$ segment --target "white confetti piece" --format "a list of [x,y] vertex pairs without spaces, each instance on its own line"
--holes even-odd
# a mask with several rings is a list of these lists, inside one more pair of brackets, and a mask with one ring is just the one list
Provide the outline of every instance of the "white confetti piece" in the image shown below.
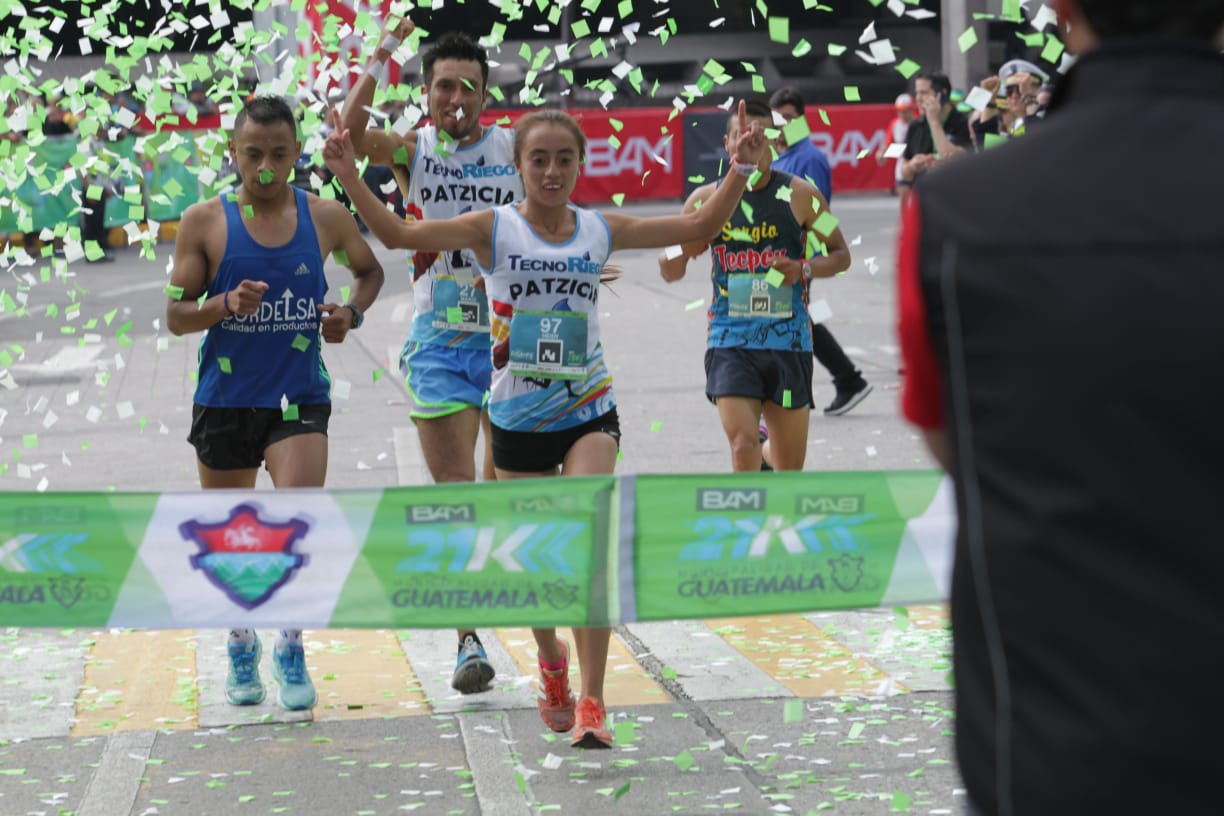
[[874,26],[874,20],[866,26],[858,40],[859,44],[865,44],[877,39],[877,37]]
[[965,103],[975,110],[980,111],[984,110],[993,98],[993,94],[989,91],[979,86],[973,88],[965,98]]
[[882,65],[895,62],[895,54],[891,42],[887,39],[883,39],[871,43],[869,47],[872,56],[876,64]]
[[346,400],[350,398],[352,387],[351,381],[337,379],[333,382],[332,395],[334,399]]
[[100,419],[102,415],[102,411],[96,406],[90,406],[86,412],[85,419],[91,423],[97,423]]
[[125,419],[129,418],[135,414],[134,407],[130,401],[124,401],[116,405],[116,410],[120,419]]
[[812,322],[819,324],[833,316],[831,308],[825,299],[820,299],[810,303],[808,307],[808,313]]
[[554,770],[560,767],[563,763],[563,758],[549,752],[541,763],[543,767],[550,770]]

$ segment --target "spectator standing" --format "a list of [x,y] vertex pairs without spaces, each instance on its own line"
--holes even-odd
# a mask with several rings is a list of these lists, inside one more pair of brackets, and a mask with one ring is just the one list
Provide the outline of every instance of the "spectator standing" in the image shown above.
[[[1029,136],[921,179],[903,213],[898,270],[901,342],[907,371],[902,404],[954,481],[959,520],[951,591],[959,766],[974,812],[991,816],[1171,813],[1219,814],[1218,759],[1201,741],[1224,730],[1224,710],[1208,698],[1187,710],[1184,697],[1169,697],[1170,680],[1217,678],[1224,670],[1223,552],[1217,531],[1224,442],[1218,407],[1224,397],[1224,335],[1218,330],[1218,304],[1224,300],[1224,237],[1217,204],[1224,168],[1216,156],[1224,129],[1224,5],[1217,0],[1055,0],[1068,50],[1079,58],[1054,91],[1049,121]],[[1196,157],[1143,175],[1141,225],[1135,222],[1134,179],[1118,170],[1133,165],[1135,156]],[[1173,383],[1193,383],[1193,399],[1169,399]],[[1117,128],[1118,100],[1128,105],[1127,127]],[[1023,179],[1000,196],[997,181]]]
[[[812,347],[815,358],[829,373],[832,378],[835,390],[834,398],[822,411],[827,416],[840,416],[849,412],[871,393],[872,388],[844,351],[829,329],[821,322],[809,321],[812,338]],[[830,164],[822,152],[807,136],[788,146],[784,137],[780,136],[777,147],[780,153],[772,164],[772,168],[805,180],[817,188],[824,197],[826,204],[832,201],[832,184]],[[788,122],[805,117],[805,100],[795,88],[785,87],[779,89],[771,96],[769,104],[773,112]],[[810,290],[810,278],[807,284]]]

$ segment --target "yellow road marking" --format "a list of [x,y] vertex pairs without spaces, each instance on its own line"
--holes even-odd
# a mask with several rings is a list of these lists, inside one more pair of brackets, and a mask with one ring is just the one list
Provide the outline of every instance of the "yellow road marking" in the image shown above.
[[[877,693],[888,678],[887,674],[868,661],[855,655],[850,648],[824,633],[821,629],[800,615],[774,615],[754,618],[711,619],[704,622],[738,651],[797,696],[802,698]],[[901,690],[899,683],[894,685],[892,690]]]
[[91,736],[110,732],[194,728],[197,722],[197,707],[195,685],[195,636],[192,630],[142,630],[122,633],[101,632],[96,635],[86,660],[83,683],[76,700],[76,719],[72,731],[72,736]]
[[918,605],[907,607],[911,624],[917,628],[924,629],[943,629],[949,625],[949,612],[947,603],[940,604]]
[[307,665],[318,694],[314,720],[350,720],[427,714],[431,713],[419,681],[406,658],[394,630],[327,630],[304,631]]

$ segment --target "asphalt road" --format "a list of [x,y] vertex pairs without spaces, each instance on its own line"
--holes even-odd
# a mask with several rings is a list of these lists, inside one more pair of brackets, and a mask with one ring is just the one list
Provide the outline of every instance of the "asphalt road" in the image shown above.
[[[622,809],[635,813],[956,813],[964,800],[952,760],[948,638],[941,607],[631,626],[618,630],[608,692],[618,746],[610,752],[580,753],[544,730],[534,709],[527,630],[498,630],[486,638],[500,679],[491,694],[461,699],[447,689],[453,635],[445,632],[309,632],[308,654],[322,701],[312,715],[287,715],[266,705],[251,713],[223,705],[220,633],[7,629],[0,636],[0,813],[164,814],[337,813],[518,814]],[[11,491],[192,490],[198,486],[187,435],[198,337],[174,338],[162,326],[172,244],[161,244],[153,262],[121,249],[116,264],[73,264],[61,279],[41,265],[13,266],[0,288],[0,489]],[[626,274],[601,300],[601,327],[624,432],[621,473],[722,472],[731,468],[727,444],[702,388],[708,266],[694,263],[686,280],[668,285],[658,277],[653,251],[615,256]],[[850,272],[815,286],[834,313],[827,324],[874,386],[874,394],[844,418],[811,417],[806,470],[883,470],[934,466],[897,411],[898,364],[893,296],[896,199],[842,197],[834,205],[854,257]],[[389,281],[362,329],[326,352],[337,393],[331,425],[329,487],[353,488],[422,483],[426,478],[394,362],[411,318],[410,286],[398,254],[376,247]],[[816,366],[816,401],[822,407],[833,395],[828,375]],[[678,203],[630,208],[644,214],[680,208]],[[346,270],[328,268],[333,287],[343,284]]]

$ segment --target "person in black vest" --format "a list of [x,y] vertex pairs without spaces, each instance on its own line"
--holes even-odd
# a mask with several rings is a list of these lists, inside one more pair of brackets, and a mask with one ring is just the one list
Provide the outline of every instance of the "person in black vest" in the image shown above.
[[[1224,233],[1217,204],[1224,174],[1218,152],[1224,130],[1224,4],[1216,0],[1056,0],[1065,42],[1078,61],[1058,84],[1042,127],[1008,144],[929,174],[918,182],[903,214],[898,267],[899,328],[906,371],[902,404],[954,481],[959,521],[950,597],[956,678],[957,754],[973,812],[1000,816],[1164,813],[1219,814],[1217,753],[1200,748],[1201,739],[1224,732],[1224,708],[1189,696],[1224,673],[1224,550],[1218,530],[1224,444],[1218,408],[1224,400],[1224,335],[1217,326],[1224,295]],[[1128,125],[1116,128],[1118,100],[1127,100]],[[994,181],[1024,179],[1001,197]],[[1135,157],[1160,157],[1159,167],[1144,167]]]

